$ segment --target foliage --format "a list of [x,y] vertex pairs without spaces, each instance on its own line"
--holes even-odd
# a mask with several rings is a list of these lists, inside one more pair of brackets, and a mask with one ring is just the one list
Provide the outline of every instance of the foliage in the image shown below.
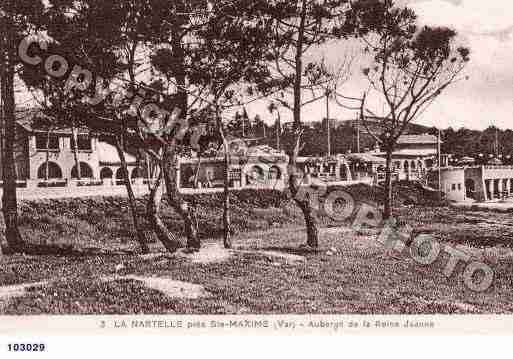
[[[469,60],[469,49],[455,45],[456,32],[450,28],[425,26],[419,27],[415,13],[407,7],[395,7],[392,1],[366,0],[362,2],[365,6],[354,6],[355,17],[371,31],[369,35],[363,37],[366,45],[365,51],[371,55],[374,61],[372,66],[364,68],[363,71],[376,95],[384,101],[387,109],[383,114],[377,115],[368,109],[362,107],[362,117],[381,121],[386,130],[375,138],[386,151],[393,150],[399,137],[403,134],[408,124],[415,120],[449,85],[456,81]],[[371,11],[368,5],[373,2],[378,3]]]

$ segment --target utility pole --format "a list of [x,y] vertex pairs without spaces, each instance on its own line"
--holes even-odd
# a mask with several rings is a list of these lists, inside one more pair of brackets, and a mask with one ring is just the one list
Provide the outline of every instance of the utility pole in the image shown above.
[[329,100],[330,90],[328,89],[327,88],[325,92],[326,102],[326,112],[327,132],[327,155],[328,157],[331,156],[331,139],[330,128],[329,109]]
[[498,133],[498,129],[494,124],[495,130],[495,155],[497,159],[499,154],[499,150]]
[[357,140],[357,153],[360,153],[360,128],[359,117],[357,114],[356,122]]
[[440,192],[440,197],[441,195],[441,190],[442,192],[441,183],[441,132],[439,128],[438,130],[437,144],[438,158],[438,188]]
[[280,151],[280,143],[281,125],[281,121],[280,114],[278,109],[276,109],[277,114],[277,118],[275,124],[276,145],[277,152],[278,151]]

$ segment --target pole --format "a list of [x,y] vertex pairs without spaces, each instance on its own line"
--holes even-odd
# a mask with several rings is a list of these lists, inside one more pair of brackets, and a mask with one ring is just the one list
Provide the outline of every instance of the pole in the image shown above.
[[360,153],[360,134],[359,119],[360,121],[358,114],[357,117],[356,123],[357,131],[357,153]]
[[277,119],[275,125],[276,144],[276,147],[277,151],[280,151],[280,141],[281,127],[281,123],[280,114],[278,109],[276,109],[277,115]]
[[441,132],[439,128],[438,130],[437,144],[438,158],[438,188],[440,192],[440,197],[441,195],[441,190],[442,192],[441,183]]
[[329,110],[329,90],[326,90],[326,94],[325,92],[326,98],[326,111],[327,131],[327,155],[328,157],[331,156],[331,144],[330,129]]
[[499,128],[495,127],[495,154],[496,158],[498,158],[499,150],[498,133],[498,129]]

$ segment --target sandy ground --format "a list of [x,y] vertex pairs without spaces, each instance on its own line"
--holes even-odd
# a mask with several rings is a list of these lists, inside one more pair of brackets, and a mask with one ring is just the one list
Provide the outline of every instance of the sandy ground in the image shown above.
[[40,282],[32,283],[28,283],[16,285],[4,286],[0,286],[0,310],[5,306],[10,299],[17,297],[22,297],[27,293],[27,289],[35,287],[44,285],[48,283],[48,281],[42,281]]
[[[163,250],[146,255],[120,251],[115,253],[91,253],[77,257],[36,256],[6,256],[4,271],[0,273],[0,282],[5,284],[0,290],[0,313],[12,315],[27,314],[93,314],[174,313],[181,314],[298,313],[388,313],[428,314],[439,313],[513,313],[511,286],[513,251],[507,240],[513,232],[513,221],[509,213],[480,212],[472,211],[466,213],[447,208],[425,209],[422,225],[437,232],[441,243],[462,249],[463,243],[473,260],[484,260],[495,272],[493,286],[484,292],[471,292],[461,278],[466,265],[460,265],[452,276],[446,277],[443,272],[449,260],[445,253],[431,266],[422,266],[415,262],[407,250],[390,256],[377,240],[375,230],[355,231],[343,226],[320,229],[320,248],[316,252],[304,246],[305,238],[304,228],[293,226],[241,233],[233,238],[234,249],[223,249],[221,238],[205,243],[200,252],[168,254]],[[31,289],[38,282],[49,278],[50,282]],[[408,208],[411,217],[419,214]]]
[[192,263],[199,264],[209,264],[222,262],[227,260],[232,257],[234,252],[231,250],[225,249],[221,244],[217,243],[208,243],[198,252],[187,253],[185,250],[181,250],[176,253],[175,256],[189,259]]
[[174,280],[171,278],[144,276],[128,275],[126,276],[122,276],[108,277],[104,278],[105,281],[132,280],[141,282],[148,288],[156,290],[171,298],[194,299],[208,297],[211,295],[200,285],[182,281]]

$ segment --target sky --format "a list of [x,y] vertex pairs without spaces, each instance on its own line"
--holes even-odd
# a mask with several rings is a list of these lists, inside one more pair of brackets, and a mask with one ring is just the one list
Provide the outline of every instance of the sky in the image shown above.
[[[451,126],[455,128],[465,127],[475,129],[483,129],[493,124],[503,129],[508,128],[513,129],[513,44],[513,2],[507,0],[403,0],[407,5],[415,10],[421,24],[436,26],[450,26],[458,32],[457,42],[469,47],[471,51],[470,61],[465,70],[468,80],[458,82],[446,90],[416,122],[422,124],[444,128]],[[352,69],[352,78],[339,90],[349,96],[360,96],[368,85],[361,75],[361,64],[355,63]],[[303,108],[302,117],[306,120],[319,120],[326,116],[324,100]],[[356,113],[342,110],[333,103],[330,107],[330,117],[345,119],[355,118]],[[334,45],[326,51],[332,56],[345,51],[343,46]],[[251,114],[265,112],[265,107],[261,104],[247,111]],[[290,120],[291,114],[283,110],[282,118]],[[272,121],[270,115],[264,114],[265,120]]]
[[[513,51],[513,1],[505,0],[396,0],[396,3],[403,3],[414,9],[418,16],[420,24],[453,27],[458,33],[457,42],[471,49],[470,61],[463,74],[468,76],[468,80],[457,82],[443,92],[431,106],[416,122],[427,126],[480,129],[493,125],[506,129],[513,129]],[[364,91],[368,89],[368,83],[361,73],[365,60],[356,59],[352,65],[350,78],[338,91],[350,97],[361,97]],[[336,62],[349,53],[355,53],[357,44],[345,41],[337,44],[331,44],[317,51],[317,56],[324,55]],[[326,116],[326,107],[324,99],[302,108],[302,119],[306,121],[318,121]],[[269,101],[256,101],[247,107],[249,116],[253,117],[257,114],[268,123],[274,122],[275,118],[267,109]],[[344,110],[330,101],[330,118],[345,119],[355,119],[358,111]],[[282,108],[280,112],[283,123],[292,119],[291,111]],[[369,105],[379,112],[381,100],[369,98]],[[225,113],[225,117],[233,117],[234,109]],[[26,101],[27,93],[20,99]]]
[[464,127],[481,129],[493,124],[501,128],[513,128],[513,72],[511,67],[513,63],[513,3],[508,0],[420,0],[410,1],[410,5],[417,13],[420,21],[430,25],[449,25],[459,32],[460,40],[471,48],[471,60],[466,71],[470,79],[456,84],[440,97],[421,120],[430,123],[439,123],[443,126]]

